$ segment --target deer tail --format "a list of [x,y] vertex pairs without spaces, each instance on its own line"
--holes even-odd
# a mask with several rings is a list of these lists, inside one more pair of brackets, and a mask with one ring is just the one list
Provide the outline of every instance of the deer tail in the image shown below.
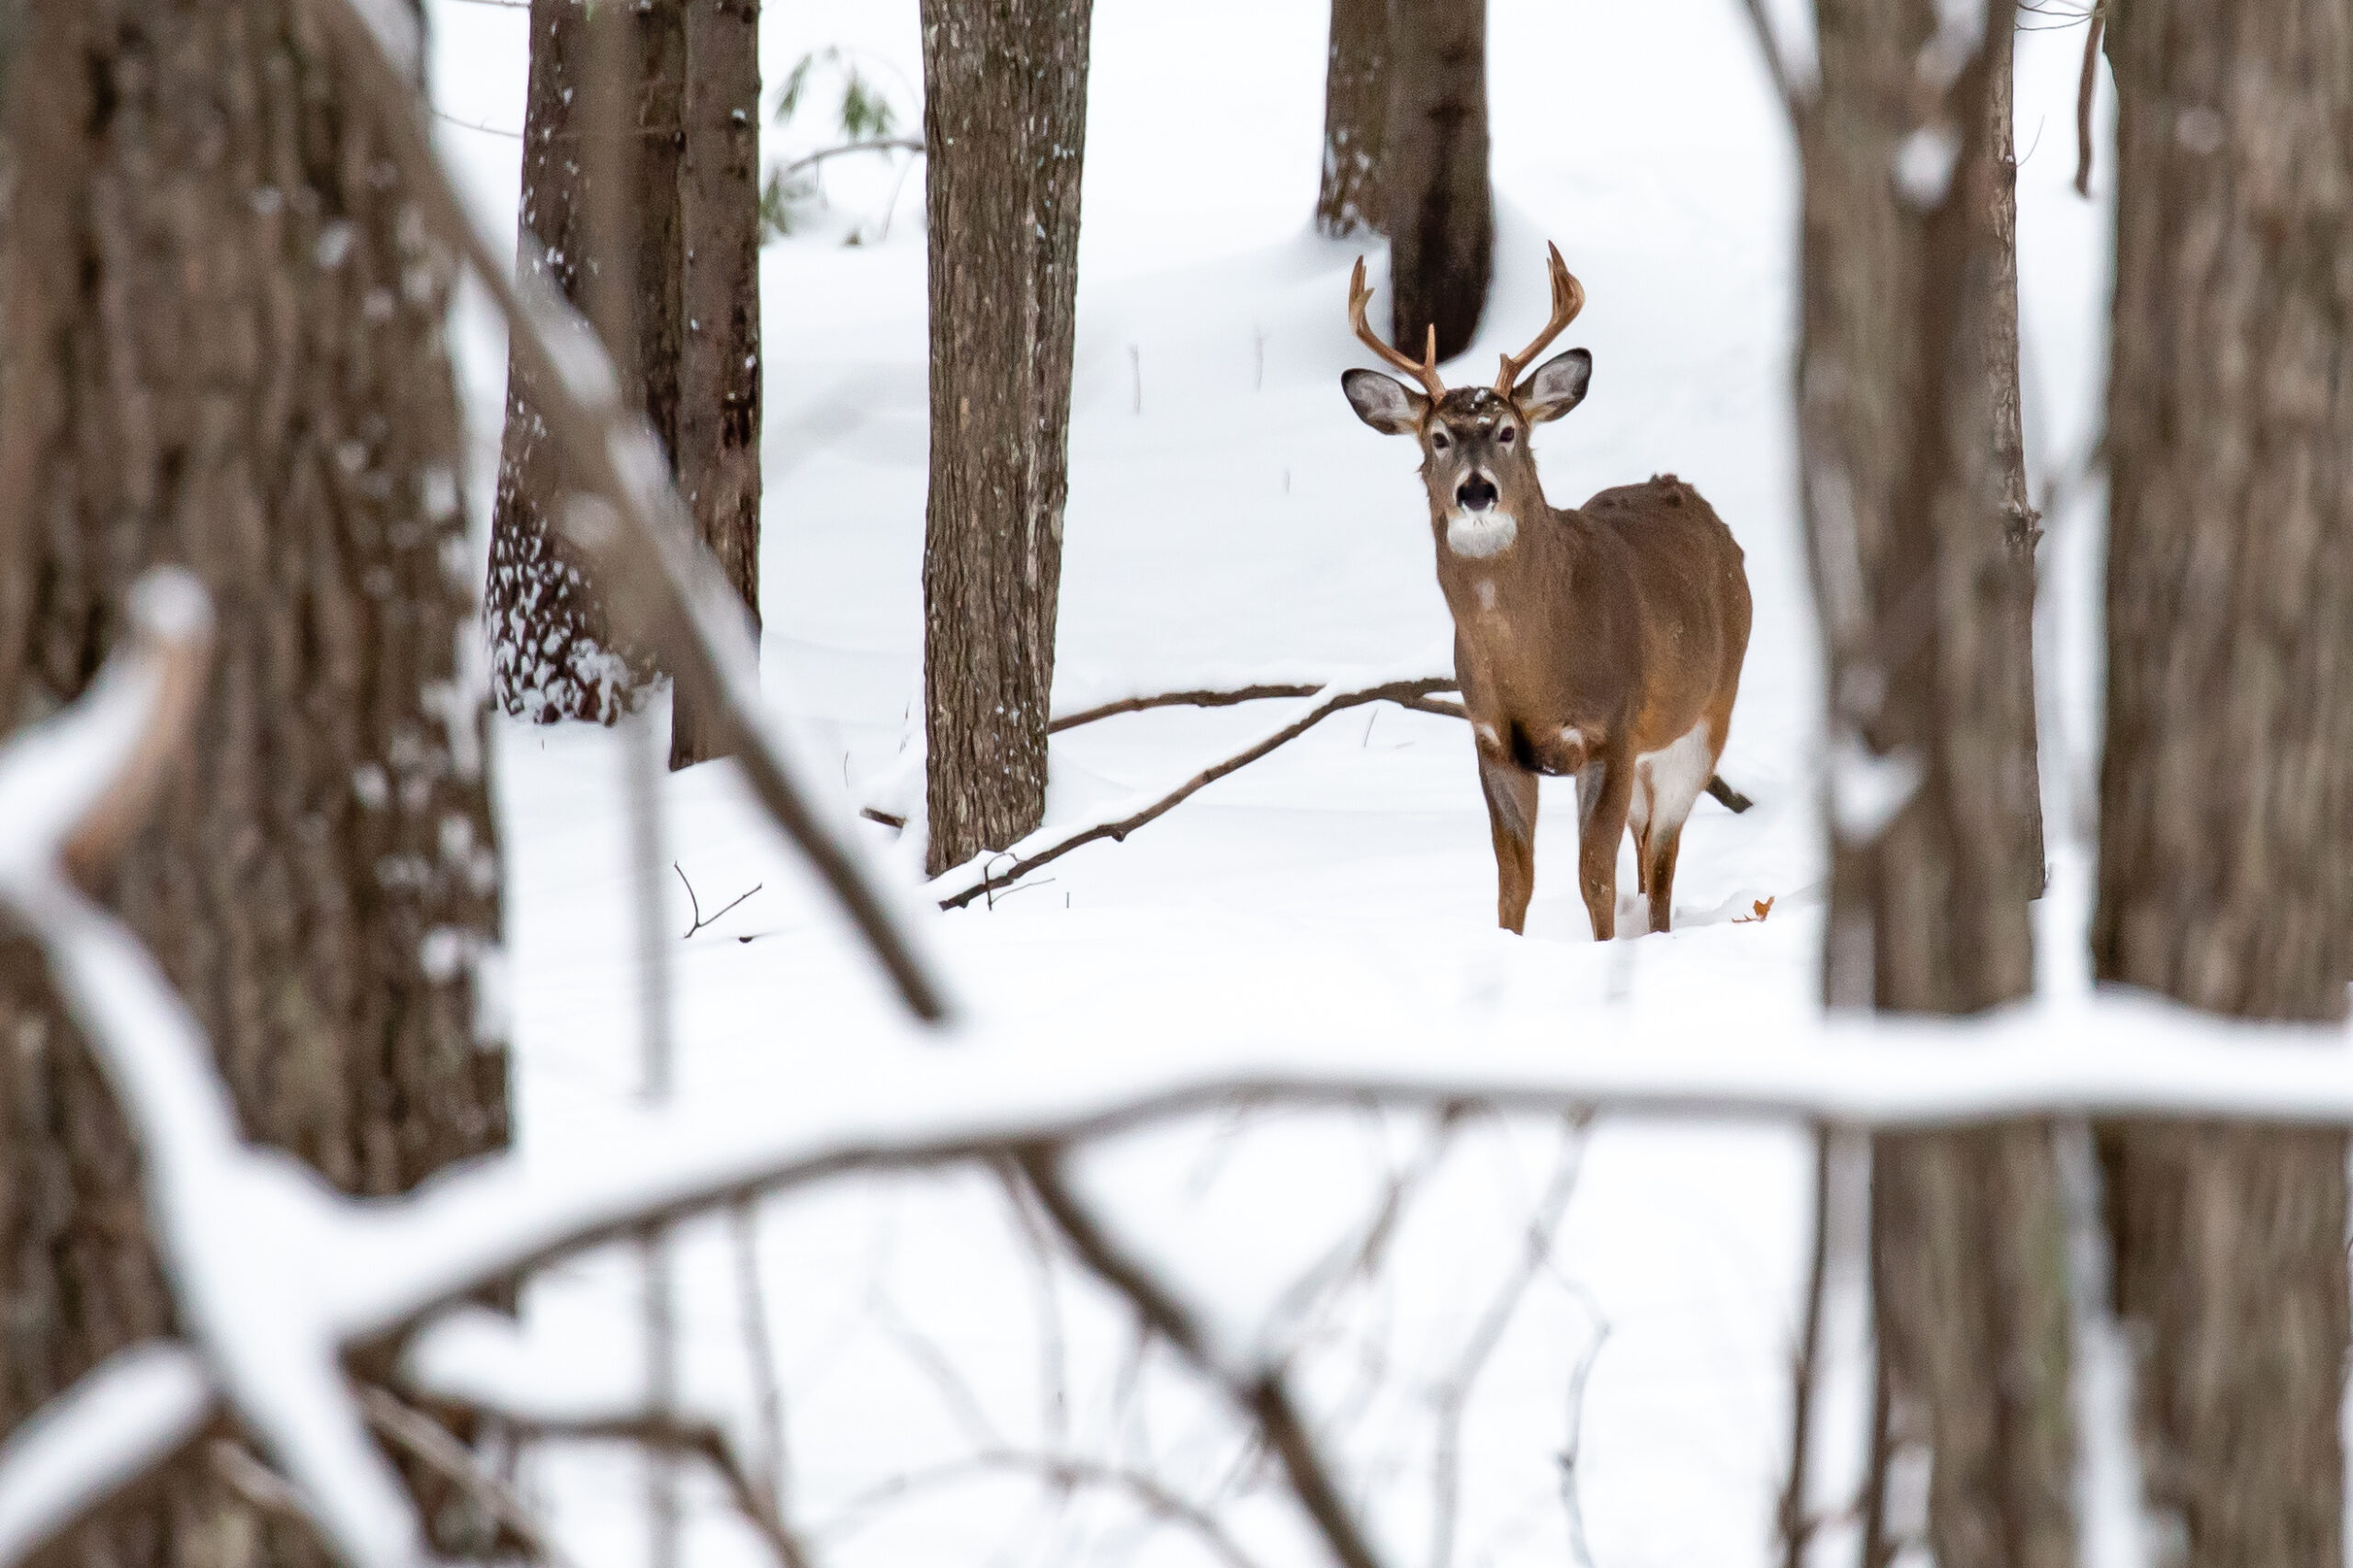
[[1734,813],[1745,812],[1755,802],[1728,784],[1719,776],[1711,775],[1706,787],[1706,791]]

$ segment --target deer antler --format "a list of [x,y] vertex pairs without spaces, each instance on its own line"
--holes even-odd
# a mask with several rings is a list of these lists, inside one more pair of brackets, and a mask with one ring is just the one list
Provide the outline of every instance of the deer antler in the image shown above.
[[1366,309],[1372,293],[1366,282],[1364,259],[1358,257],[1350,283],[1349,314],[1356,335],[1387,364],[1418,379],[1433,401],[1443,397],[1446,388],[1437,371],[1435,324],[1428,326],[1424,359],[1419,364],[1381,340],[1367,324]]
[[1552,301],[1552,317],[1544,329],[1518,355],[1502,355],[1500,373],[1493,390],[1500,396],[1509,396],[1521,371],[1564,330],[1581,311],[1586,299],[1582,286],[1566,268],[1556,244],[1548,244]]

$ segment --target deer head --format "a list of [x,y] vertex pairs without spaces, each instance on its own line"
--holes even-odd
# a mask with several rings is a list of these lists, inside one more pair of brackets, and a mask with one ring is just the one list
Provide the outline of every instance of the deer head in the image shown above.
[[1582,309],[1585,293],[1554,246],[1548,246],[1552,301],[1551,320],[1518,355],[1505,355],[1494,387],[1447,389],[1436,370],[1434,325],[1418,363],[1381,341],[1366,322],[1370,293],[1359,256],[1350,284],[1350,319],[1356,334],[1384,362],[1416,378],[1419,392],[1374,369],[1352,369],[1343,374],[1343,390],[1362,422],[1385,434],[1411,436],[1419,440],[1433,517],[1445,520],[1449,546],[1459,554],[1480,557],[1499,554],[1516,540],[1519,517],[1545,506],[1528,437],[1531,426],[1560,417],[1582,402],[1590,378],[1591,356],[1580,347],[1550,359],[1524,381],[1518,380],[1528,365],[1565,329]]

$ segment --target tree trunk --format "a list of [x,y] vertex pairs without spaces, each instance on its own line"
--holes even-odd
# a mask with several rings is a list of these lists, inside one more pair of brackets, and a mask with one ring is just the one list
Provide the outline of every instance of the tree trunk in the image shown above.
[[[1987,131],[2004,51],[1984,54],[1954,113],[1971,117],[1958,165],[1924,205],[1893,177],[1929,143],[1904,110],[1924,90],[1914,82],[1914,58],[1935,27],[1930,4],[1820,0],[1824,78],[1819,102],[1805,111],[1805,322],[1800,393],[1804,479],[1816,588],[1830,643],[1832,729],[1845,821],[1835,812],[1832,905],[1825,955],[1827,995],[1836,1004],[1938,1012],[1972,1012],[2024,995],[2031,986],[2029,903],[2042,884],[2032,759],[2031,534],[2019,540],[2011,506],[2024,482],[2014,462],[2016,302],[1996,203],[2005,177]],[[1890,807],[1882,822],[1856,820],[1861,799],[1876,794]]]
[[[1915,76],[1938,22],[1931,0],[1817,0],[1821,89],[1798,113],[1804,178],[1804,314],[1800,387],[1802,476],[1816,587],[1831,657],[1833,893],[1824,974],[1832,1004],[1906,1012],[1968,1013],[2026,995],[2032,983],[2029,904],[2042,882],[2031,767],[2030,532],[2020,537],[2007,504],[2023,491],[2016,435],[2016,327],[2005,185],[2011,13],[2006,0],[1976,10],[1990,36],[1943,93]],[[1942,1568],[2063,1568],[2074,1560],[2066,1296],[2055,1162],[2046,1129],[1878,1138],[1874,1143],[1872,1236],[1880,1350],[1900,1425],[1932,1449],[1928,1539]],[[1952,165],[1919,167],[1918,152],[1939,142],[1957,150]]]
[[1390,91],[1387,69],[1388,0],[1332,0],[1328,51],[1323,169],[1314,221],[1319,232],[1334,239],[1382,229],[1383,135]]
[[[494,697],[507,711],[542,723],[575,719],[609,723],[642,700],[655,670],[653,653],[618,638],[559,525],[566,483],[556,448],[531,403],[531,375],[512,356],[486,594]],[[679,396],[679,200],[685,50],[683,19],[676,4],[655,4],[634,11],[640,58],[630,212],[636,227],[636,341],[616,347],[627,380],[641,381],[644,407],[666,450],[677,450]],[[583,132],[595,93],[591,21],[580,0],[531,0],[530,49],[520,208],[521,265],[539,270],[584,309],[591,303],[595,160]]]
[[[12,166],[0,419],[0,722],[20,723],[80,693],[116,636],[129,584],[152,563],[186,564],[210,587],[218,618],[215,666],[188,764],[102,893],[150,948],[209,1032],[247,1135],[296,1154],[347,1193],[392,1194],[507,1140],[507,1073],[502,1029],[476,977],[497,956],[498,877],[481,705],[458,661],[475,627],[461,504],[464,442],[444,336],[451,264],[426,243],[386,154],[311,23],[287,0],[220,0],[203,6],[80,0],[37,6],[6,108]],[[28,946],[12,941],[0,958],[0,1431],[126,1343],[175,1332],[126,1128]],[[48,1554],[51,1561],[122,1565],[319,1561],[306,1528],[254,1514],[188,1459],[144,1483]]]
[[928,852],[934,872],[1018,840],[1042,821],[1064,500],[1090,6],[1086,0],[923,0],[931,342],[929,494],[925,568]]
[[[757,260],[760,234],[758,0],[685,0],[685,154],[679,187],[683,312],[676,459],[679,488],[699,531],[757,627],[762,365]],[[721,756],[733,749],[716,716],[699,713],[684,690],[674,692],[670,767],[675,769]]]
[[1388,0],[1390,97],[1382,155],[1385,167],[1382,215],[1392,240],[1392,343],[1417,356],[1433,324],[1441,360],[1468,347],[1483,311],[1492,274],[1494,234],[1485,71],[1485,0]]
[[[2330,0],[2136,0],[2111,6],[2107,42],[2119,91],[2117,253],[2109,427],[2111,507],[2107,608],[2109,674],[2095,960],[2097,975],[2229,1016],[2327,1020],[2346,1015],[2349,807],[2353,807],[2353,502],[2344,461],[2353,444],[2353,283],[2341,264],[2353,240],[2353,17]],[[2338,1409],[2347,1346],[2346,1140],[2336,1133],[2201,1129],[2119,1129],[2108,1134],[2120,1306],[2149,1328],[2141,1414],[2152,1500],[2180,1513],[2190,1564],[2257,1568],[2343,1560]]]
[[1988,385],[1994,430],[1992,461],[1998,478],[2008,568],[2017,577],[2002,598],[2013,618],[2007,642],[2026,655],[2009,662],[2007,673],[2018,687],[2008,698],[2017,717],[2015,768],[2026,837],[2018,853],[2031,868],[2032,896],[2040,897],[2047,883],[2047,856],[2040,793],[2039,730],[2032,655],[2037,587],[2035,549],[2041,536],[2040,512],[2031,505],[2023,437],[2017,244],[2017,170],[2013,49],[1998,50],[1992,60],[1989,84],[1992,280],[1985,330]]

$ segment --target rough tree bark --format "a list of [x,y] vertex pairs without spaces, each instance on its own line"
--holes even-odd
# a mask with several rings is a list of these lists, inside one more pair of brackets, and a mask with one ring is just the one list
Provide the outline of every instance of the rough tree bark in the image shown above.
[[1086,0],[923,0],[931,341],[929,488],[925,569],[928,853],[934,873],[1022,837],[1042,820],[1064,501],[1090,6]]
[[[677,187],[681,276],[677,430],[674,449],[679,489],[707,545],[757,626],[762,365],[757,266],[760,233],[758,0],[683,0],[686,73],[684,158]],[[699,714],[686,692],[674,692],[670,765],[674,769],[719,756],[731,748],[714,716]]]
[[[1834,767],[1832,908],[1824,958],[1825,992],[1833,1005],[1934,1013],[1969,1013],[2027,994],[2032,983],[2029,904],[2042,884],[2031,761],[2031,528],[2018,528],[2015,297],[2007,244],[2009,2],[1975,8],[1985,35],[1935,42],[1938,9],[1928,0],[1817,0],[1820,90],[1798,109],[1803,174],[1804,299],[1800,390],[1803,484],[1815,584],[1829,647]],[[2043,1128],[1875,1140],[1872,1224],[1879,1342],[1901,1427],[1933,1452],[1927,1534],[1943,1568],[2062,1567],[2074,1560],[2065,1286],[2053,1152]],[[1959,74],[1948,84],[1920,77],[1939,60]],[[1921,157],[1938,145],[1958,151],[1952,164]]]
[[2032,762],[2031,531],[2020,536],[2011,501],[2024,487],[2014,466],[2016,306],[1995,206],[2004,180],[1987,131],[2003,51],[1985,56],[1951,112],[1971,117],[1958,166],[1943,180],[1904,106],[1923,94],[1913,60],[1935,28],[1931,5],[1819,0],[1824,73],[1819,97],[1802,116],[1805,174],[1805,316],[1800,383],[1802,465],[1815,584],[1830,643],[1834,737],[1847,804],[1876,793],[1894,808],[1884,822],[1835,824],[1833,899],[1825,956],[1827,994],[1836,1004],[1967,1013],[2025,994],[2032,981],[2029,904],[2042,882]]
[[[485,602],[491,633],[493,695],[507,711],[541,722],[575,719],[608,723],[642,700],[655,671],[652,653],[617,638],[559,525],[564,486],[554,444],[533,407],[528,368],[510,356],[507,401]],[[592,89],[592,26],[580,0],[532,0],[520,211],[521,265],[541,270],[574,302],[586,303],[591,255],[589,159],[582,131]],[[642,59],[639,87],[635,215],[639,229],[638,277],[655,308],[638,312],[640,339],[620,358],[642,378],[644,407],[667,449],[676,449],[679,347],[676,336],[676,197],[685,66],[683,32],[674,7],[659,5],[636,13]]]
[[1990,62],[1989,90],[1992,276],[1985,324],[1987,387],[1995,436],[1991,460],[1999,482],[2007,568],[2016,577],[2000,598],[2014,620],[2005,636],[2024,656],[2006,661],[2003,672],[2017,687],[2008,699],[2017,751],[2010,757],[2027,837],[2017,852],[2030,866],[2033,894],[2040,897],[2047,883],[2047,856],[2040,802],[2038,719],[2032,656],[2037,585],[2035,551],[2041,535],[2040,512],[2031,505],[2023,434],[2017,240],[2017,171],[2013,48],[1999,50]]
[[1485,0],[1387,0],[1389,100],[1382,154],[1385,167],[1381,213],[1392,239],[1392,342],[1418,355],[1428,327],[1435,324],[1439,358],[1449,358],[1468,347],[1483,311],[1491,278],[1494,234],[1485,71]]
[[[475,627],[461,502],[464,446],[443,326],[451,278],[319,38],[288,0],[219,0],[202,6],[79,0],[37,6],[6,104],[12,184],[0,267],[0,723],[21,723],[78,693],[109,647],[131,580],[150,563],[185,563],[210,585],[218,612],[217,661],[188,765],[102,893],[152,949],[209,1031],[247,1133],[303,1158],[344,1191],[390,1194],[506,1141],[506,1054],[477,977],[497,949],[498,858],[488,801],[482,707],[460,664]],[[0,1431],[126,1342],[174,1332],[125,1126],[27,947],[10,943],[0,962]],[[51,1551],[50,1562],[144,1565],[318,1560],[308,1532],[233,1502],[194,1459],[176,1463]]]
[[1384,130],[1388,108],[1388,0],[1332,0],[1328,47],[1323,168],[1315,213],[1316,227],[1328,237],[1381,231]]
[[[617,356],[668,452],[698,528],[756,622],[761,361],[757,292],[758,175],[757,0],[658,0],[632,9],[637,50],[626,217],[633,232],[632,338]],[[651,653],[618,641],[558,527],[565,481],[552,444],[531,405],[529,375],[512,360],[487,596],[493,638],[494,691],[507,710],[544,722],[574,718],[608,723],[640,701],[656,671]],[[589,105],[596,97],[591,13],[576,0],[533,0],[521,214],[527,257],[578,303],[589,304],[597,246],[592,218],[598,159],[586,155]],[[674,708],[672,767],[720,756],[725,742],[681,697]]]
[[[2344,456],[2353,446],[2353,279],[2342,259],[2353,251],[2353,16],[2331,0],[2135,0],[2109,6],[2108,46],[2119,93],[2117,260],[2109,424],[2111,506],[2107,604],[2109,671],[2095,962],[2100,979],[2146,987],[2218,1014],[2299,1019],[2341,1019],[2348,974],[2348,808],[2353,808],[2353,502]],[[2342,1561],[2342,1463],[2337,1415],[2347,1346],[2346,1143],[2342,1135],[2203,1129],[2116,1129],[2106,1137],[2121,1308],[2148,1327],[2141,1421],[2153,1502],[2179,1513],[2192,1568],[2261,1568]]]

